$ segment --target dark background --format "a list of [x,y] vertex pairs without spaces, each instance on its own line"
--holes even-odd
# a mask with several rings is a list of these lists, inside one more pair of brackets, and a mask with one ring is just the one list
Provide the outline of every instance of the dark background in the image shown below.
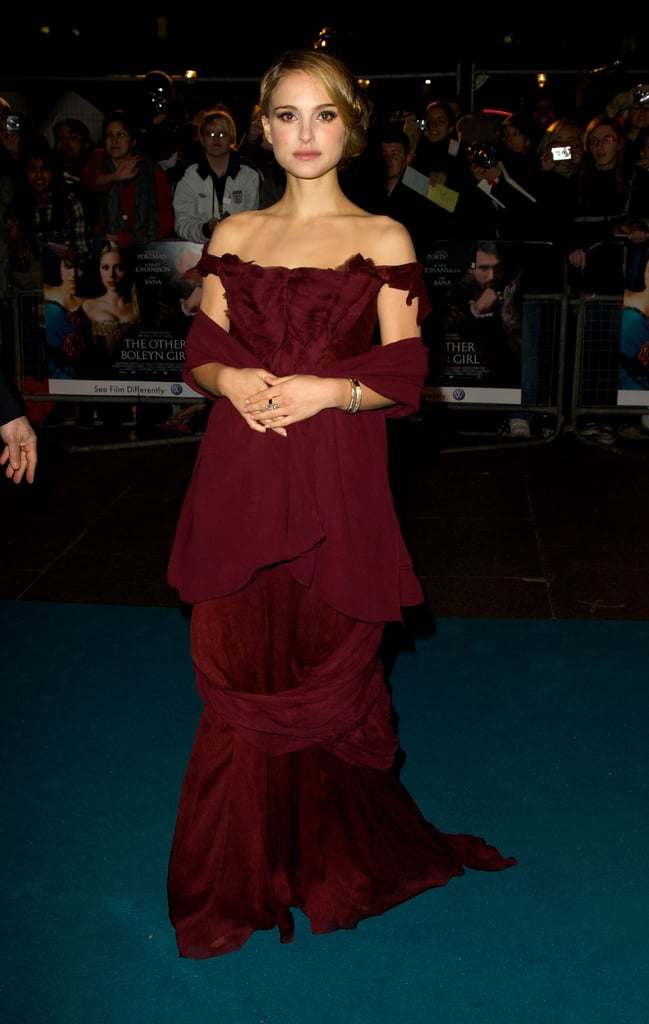
[[578,5],[550,0],[533,5],[505,1],[479,6],[455,3],[451,11],[430,3],[381,8],[367,4],[365,16],[351,15],[330,5],[311,5],[308,17],[281,5],[223,5],[178,5],[175,13],[162,16],[139,12],[134,4],[88,6],[87,12],[57,13],[42,16],[30,6],[6,13],[1,75],[70,75],[139,74],[159,65],[172,74],[181,74],[190,67],[207,77],[230,75],[258,78],[276,54],[287,48],[313,46],[323,28],[329,28],[329,46],[350,62],[357,75],[395,74],[432,71],[462,61],[486,67],[590,70],[620,60],[635,68],[647,65],[646,18],[638,4],[635,15],[598,0]]
[[[329,5],[307,15],[278,5],[179,6],[174,13],[162,16],[116,5],[44,16],[25,5],[25,13],[15,9],[4,16],[3,55],[0,65],[0,94],[14,97],[14,109],[26,110],[37,125],[46,121],[51,107],[66,90],[75,90],[99,110],[134,106],[144,74],[158,67],[173,76],[189,113],[225,102],[242,127],[258,97],[259,78],[275,57],[288,48],[310,48],[324,38],[329,49],[347,61],[356,76],[370,80],[368,94],[376,110],[390,115],[407,111],[421,117],[429,99],[458,95],[465,110],[491,108],[515,110],[534,102],[537,72],[548,73],[548,88],[568,114],[577,90],[585,86],[588,94],[585,109],[601,110],[611,97],[649,77],[649,47],[644,14],[613,11],[611,2],[594,1],[580,7],[551,0],[532,6],[504,1],[480,6],[455,3],[452,10],[428,3],[383,9],[368,5],[364,17]],[[189,68],[197,73],[191,82],[182,77]]]

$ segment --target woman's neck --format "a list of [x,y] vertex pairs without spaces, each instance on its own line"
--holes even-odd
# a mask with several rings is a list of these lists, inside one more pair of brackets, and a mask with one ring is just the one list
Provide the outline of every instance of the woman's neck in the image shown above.
[[106,307],[117,311],[125,305],[125,301],[119,293],[115,291],[109,290],[102,296],[98,297],[97,302]]
[[287,173],[285,193],[280,201],[282,214],[304,222],[318,218],[343,214],[356,207],[345,196],[339,184],[337,171],[336,167],[321,177],[312,179],[297,178]]

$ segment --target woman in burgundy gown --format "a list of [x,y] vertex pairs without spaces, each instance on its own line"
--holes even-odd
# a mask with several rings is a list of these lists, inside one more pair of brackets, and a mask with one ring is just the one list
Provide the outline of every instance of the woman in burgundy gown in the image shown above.
[[192,609],[191,652],[203,709],[183,785],[169,864],[169,907],[180,955],[200,959],[235,951],[257,930],[278,927],[281,941],[293,939],[292,907],[304,911],[315,934],[351,927],[471,868],[496,871],[516,863],[473,835],[444,835],[425,819],[393,769],[398,745],[378,651],[386,623],[400,620],[403,607],[422,602],[423,595],[399,528],[388,483],[385,417],[410,415],[417,407],[428,364],[419,326],[430,308],[410,238],[400,223],[361,211],[345,197],[338,183],[338,166],[362,152],[369,114],[352,76],[340,61],[317,50],[285,53],[263,77],[260,98],[267,137],[288,177],[285,195],[271,208],[226,219],[215,231],[199,268],[204,277],[202,302],[186,341],[185,380],[215,401],[180,517],[170,559],[169,579]]

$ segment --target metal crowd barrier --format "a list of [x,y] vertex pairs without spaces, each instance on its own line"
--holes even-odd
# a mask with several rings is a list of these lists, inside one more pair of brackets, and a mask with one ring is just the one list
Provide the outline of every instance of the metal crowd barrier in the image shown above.
[[[586,296],[572,302],[575,331],[575,357],[572,378],[570,420],[570,427],[581,437],[580,428],[591,419],[619,426],[649,413],[649,389],[637,388],[622,389],[619,382],[620,344],[624,311],[621,296]],[[649,342],[649,329],[646,336]]]

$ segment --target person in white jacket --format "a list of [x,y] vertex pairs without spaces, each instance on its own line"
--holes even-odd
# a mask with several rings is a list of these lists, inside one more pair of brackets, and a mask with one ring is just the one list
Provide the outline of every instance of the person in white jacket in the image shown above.
[[181,239],[205,244],[218,222],[233,214],[258,209],[260,186],[263,179],[262,173],[256,166],[236,152],[236,127],[232,116],[226,110],[216,109],[207,112],[199,128],[199,136],[203,151],[197,162],[189,165],[176,185],[173,199],[176,235]]

